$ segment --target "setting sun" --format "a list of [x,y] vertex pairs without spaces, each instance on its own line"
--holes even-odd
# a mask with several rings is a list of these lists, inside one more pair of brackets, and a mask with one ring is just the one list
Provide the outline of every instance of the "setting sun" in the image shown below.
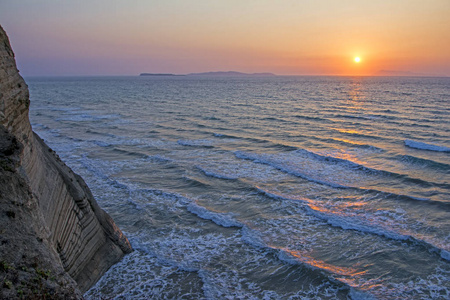
[[361,58],[359,57],[355,57],[354,60],[355,63],[359,63],[361,60]]

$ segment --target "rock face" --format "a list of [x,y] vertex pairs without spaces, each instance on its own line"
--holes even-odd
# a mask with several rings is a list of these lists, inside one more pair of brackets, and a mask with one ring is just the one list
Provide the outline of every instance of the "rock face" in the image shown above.
[[[125,254],[132,251],[129,242],[106,212],[99,207],[82,178],[72,172],[46,144],[33,132],[28,118],[29,96],[27,85],[19,74],[8,38],[0,26],[0,278],[2,286],[2,297],[11,298],[38,293],[48,293],[47,297],[62,298],[77,298],[101,277],[104,272]],[[37,285],[41,291],[35,289]]]

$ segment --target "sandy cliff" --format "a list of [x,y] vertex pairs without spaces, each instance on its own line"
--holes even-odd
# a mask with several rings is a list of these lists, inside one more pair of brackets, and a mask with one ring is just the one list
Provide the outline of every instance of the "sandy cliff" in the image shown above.
[[131,247],[127,239],[109,216],[99,207],[82,178],[72,172],[46,144],[33,132],[28,118],[29,94],[27,86],[17,70],[13,53],[6,34],[0,26],[0,254],[0,281],[3,297],[18,297],[32,293],[46,293],[57,298],[78,297],[94,283],[106,270],[126,253],[131,252]]

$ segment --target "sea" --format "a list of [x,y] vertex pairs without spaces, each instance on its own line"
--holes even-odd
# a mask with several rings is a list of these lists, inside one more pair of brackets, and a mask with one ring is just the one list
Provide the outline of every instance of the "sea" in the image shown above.
[[450,78],[398,77],[205,76],[130,76],[126,77],[26,77],[31,95],[30,117],[33,129],[76,172],[84,178],[101,207],[110,214],[129,239],[135,250],[112,267],[84,296],[88,299],[450,299]]

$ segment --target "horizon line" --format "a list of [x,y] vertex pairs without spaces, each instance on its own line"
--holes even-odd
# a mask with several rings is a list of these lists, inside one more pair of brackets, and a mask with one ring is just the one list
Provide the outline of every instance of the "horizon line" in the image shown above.
[[[140,75],[145,73],[135,74],[69,74],[51,75],[47,74],[35,75],[26,75],[20,74],[23,78],[30,77],[172,77],[170,76],[177,77],[187,76],[192,77],[396,77],[437,78],[446,78],[450,77],[450,75],[427,74],[407,75],[390,75],[386,74],[380,75],[374,74],[370,75],[358,74],[294,74],[279,74],[271,73],[273,75],[258,75],[259,73],[250,73],[238,72],[243,74],[242,75],[236,74],[238,75],[192,75],[195,74],[200,74],[198,73],[177,74],[167,73],[163,73],[152,76]],[[214,73],[212,72],[203,72],[206,73]],[[261,72],[264,73],[268,73],[270,72]]]

